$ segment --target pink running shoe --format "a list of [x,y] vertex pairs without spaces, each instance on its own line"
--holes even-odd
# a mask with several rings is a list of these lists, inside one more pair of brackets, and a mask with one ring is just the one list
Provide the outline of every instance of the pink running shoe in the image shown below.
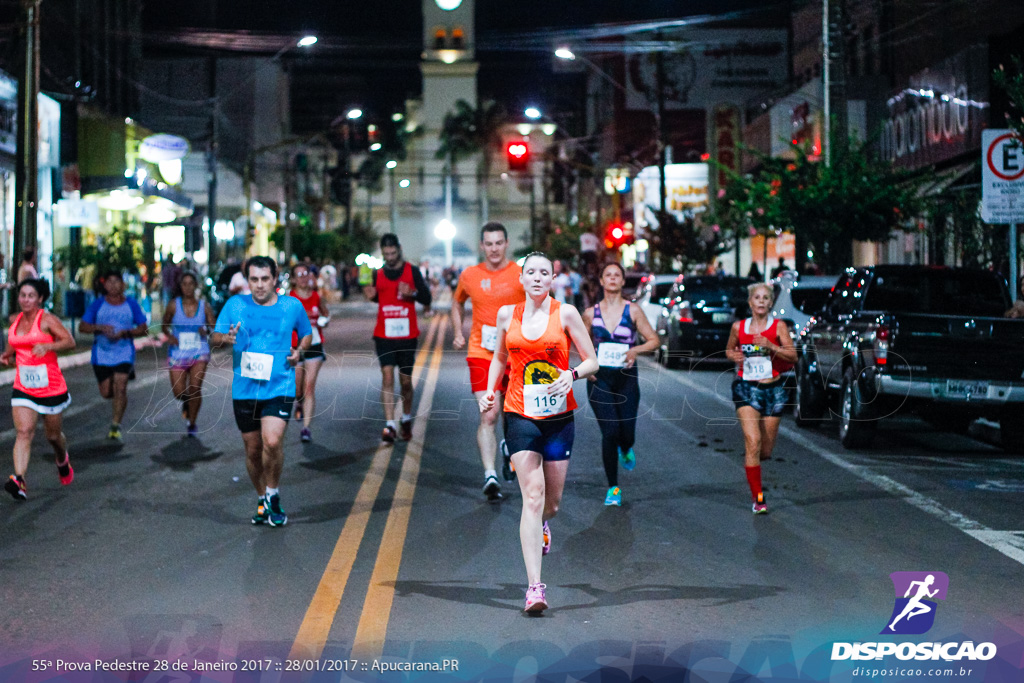
[[60,484],[61,483],[64,487],[72,483],[74,479],[74,472],[70,462],[67,452],[65,455],[65,460],[63,464],[57,466]]
[[546,555],[549,554],[551,546],[551,534],[548,522],[544,521],[542,529],[543,533],[543,538],[542,555]]
[[768,514],[768,509],[764,497],[763,492],[757,494],[757,498],[752,507],[753,514],[757,515],[764,514]]
[[524,611],[525,613],[539,614],[548,608],[548,604],[546,600],[546,585],[542,583],[536,583],[530,585],[527,590]]

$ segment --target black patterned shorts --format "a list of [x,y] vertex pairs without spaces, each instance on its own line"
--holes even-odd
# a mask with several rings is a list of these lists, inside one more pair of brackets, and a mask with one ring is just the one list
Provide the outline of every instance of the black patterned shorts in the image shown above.
[[757,382],[745,381],[737,377],[732,384],[732,399],[737,409],[746,406],[752,407],[765,417],[780,417],[789,403],[789,390],[785,387],[785,378],[779,377],[774,382],[761,384]]

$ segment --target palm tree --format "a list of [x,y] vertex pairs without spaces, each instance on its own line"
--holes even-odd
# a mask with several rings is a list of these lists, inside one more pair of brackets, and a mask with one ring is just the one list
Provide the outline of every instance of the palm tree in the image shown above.
[[492,100],[485,100],[477,109],[464,100],[458,100],[454,109],[445,116],[440,135],[440,146],[435,157],[448,160],[450,174],[459,161],[481,153],[478,169],[481,189],[481,210],[483,223],[489,221],[489,179],[495,155],[501,153],[503,143],[502,132],[508,121],[508,115],[503,105]]

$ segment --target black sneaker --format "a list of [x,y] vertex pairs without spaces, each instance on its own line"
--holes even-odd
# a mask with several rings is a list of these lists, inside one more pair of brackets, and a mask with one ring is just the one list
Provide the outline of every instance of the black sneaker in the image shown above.
[[270,511],[269,506],[264,496],[258,499],[257,511],[252,518],[252,525],[259,525],[267,523]]
[[22,501],[27,500],[27,487],[23,478],[15,475],[10,475],[9,479],[5,482],[4,489],[16,500]]
[[500,443],[500,449],[502,456],[502,475],[505,481],[509,482],[516,479],[516,475],[506,441],[503,439]]
[[498,502],[502,500],[503,496],[501,492],[501,487],[496,477],[492,476],[488,476],[485,480],[485,483],[483,489],[483,493],[489,502]]
[[395,443],[397,437],[397,433],[394,427],[388,425],[383,428],[381,438],[382,442],[391,444]]

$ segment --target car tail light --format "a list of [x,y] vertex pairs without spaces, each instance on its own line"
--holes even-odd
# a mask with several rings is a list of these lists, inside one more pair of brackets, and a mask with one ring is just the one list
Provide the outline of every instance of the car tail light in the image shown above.
[[678,321],[681,323],[693,323],[694,321],[693,312],[690,303],[685,301],[680,304],[678,311]]
[[889,327],[883,325],[878,327],[875,333],[874,351],[875,359],[876,366],[885,366],[887,362],[887,356],[891,334]]

